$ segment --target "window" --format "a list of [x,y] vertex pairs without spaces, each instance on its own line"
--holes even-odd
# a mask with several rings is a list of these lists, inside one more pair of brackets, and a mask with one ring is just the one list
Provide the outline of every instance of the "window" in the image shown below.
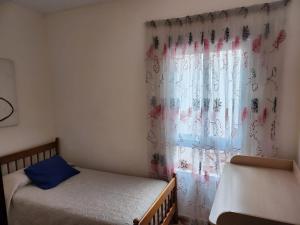
[[[240,87],[242,72],[241,68],[242,58],[242,50],[213,52],[180,56],[176,56],[172,66],[174,78],[174,98],[170,99],[170,107],[178,111],[176,132],[177,154],[177,167],[182,170],[197,171],[203,175],[208,172],[211,175],[217,174],[229,156],[226,152],[226,148],[232,141],[232,135],[238,125],[240,118],[239,110],[237,110],[233,107],[239,108]],[[190,168],[193,166],[199,168]],[[234,78],[236,82],[232,82]],[[238,145],[241,143],[234,143]]]

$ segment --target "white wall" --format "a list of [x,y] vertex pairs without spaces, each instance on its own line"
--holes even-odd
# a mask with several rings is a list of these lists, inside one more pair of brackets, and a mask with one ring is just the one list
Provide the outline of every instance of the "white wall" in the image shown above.
[[[49,37],[49,45],[55,85],[55,117],[58,136],[62,138],[63,155],[70,160],[84,166],[125,173],[138,174],[147,174],[146,126],[146,105],[144,75],[144,45],[145,33],[144,22],[149,20],[183,16],[259,3],[263,3],[266,0],[251,0],[247,1],[233,0],[224,1],[214,0],[153,0],[149,1],[133,0],[119,0],[53,14],[47,17]],[[298,40],[300,36],[299,25],[300,17],[298,13],[300,1],[293,1],[289,17],[291,18],[288,29],[289,39],[288,51],[286,57],[286,70],[283,81],[280,127],[280,146],[281,156],[287,158],[296,158],[298,141],[298,123],[299,103],[294,96],[299,96],[299,49]]]
[[52,97],[52,88],[47,55],[47,36],[44,17],[37,13],[11,3],[4,3],[0,5],[0,57],[13,59],[15,63],[16,77],[17,95],[19,115],[19,122],[18,126],[4,128],[0,128],[0,155],[3,155],[46,142],[54,138],[54,123]]

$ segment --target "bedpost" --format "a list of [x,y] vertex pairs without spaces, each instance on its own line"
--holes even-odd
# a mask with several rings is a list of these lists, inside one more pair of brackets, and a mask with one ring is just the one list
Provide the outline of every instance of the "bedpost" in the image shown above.
[[57,136],[55,139],[55,150],[57,155],[60,155],[60,151],[59,146],[60,148],[59,143],[59,139]]
[[177,180],[176,173],[174,173],[173,176],[175,179],[174,195],[174,202],[176,206],[175,211],[173,218],[173,222],[174,224],[178,224],[178,209],[177,194]]
[[1,175],[0,182],[0,224],[3,225],[8,225],[7,217],[6,206],[4,192],[3,181],[2,176],[2,172],[0,167],[1,174],[0,175]]
[[139,223],[139,221],[136,217],[133,221],[133,225],[138,225]]

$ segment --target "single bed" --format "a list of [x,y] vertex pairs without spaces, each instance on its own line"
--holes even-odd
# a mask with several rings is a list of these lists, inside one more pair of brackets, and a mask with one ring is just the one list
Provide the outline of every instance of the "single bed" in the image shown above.
[[[0,158],[0,161],[2,174],[9,174],[9,180],[18,180],[19,184],[10,185],[12,192],[9,199],[6,185],[6,203],[3,188],[3,180],[7,186],[7,176],[1,177],[0,191],[1,201],[0,220],[1,224],[7,225],[7,217],[10,225],[54,225],[58,224],[71,225],[79,225],[83,224],[96,225],[123,225],[127,224],[142,225],[157,225],[159,224],[168,225],[172,219],[177,220],[176,181],[176,176],[168,183],[161,180],[122,175],[81,168],[76,168],[81,172],[55,187],[46,191],[38,188],[31,184],[21,168],[34,164],[37,162],[59,154],[59,143],[57,138],[55,142],[6,156]],[[6,204],[8,204],[8,210],[6,210]],[[18,188],[12,188],[14,186]]]

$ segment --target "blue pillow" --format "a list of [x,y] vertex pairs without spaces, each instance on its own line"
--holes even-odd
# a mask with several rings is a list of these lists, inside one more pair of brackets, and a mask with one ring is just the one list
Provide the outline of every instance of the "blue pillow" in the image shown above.
[[24,170],[25,173],[33,183],[37,186],[42,189],[49,189],[54,187],[71,177],[81,172],[68,165],[66,161],[59,156],[55,156],[51,158],[40,162],[31,166],[30,166]]

